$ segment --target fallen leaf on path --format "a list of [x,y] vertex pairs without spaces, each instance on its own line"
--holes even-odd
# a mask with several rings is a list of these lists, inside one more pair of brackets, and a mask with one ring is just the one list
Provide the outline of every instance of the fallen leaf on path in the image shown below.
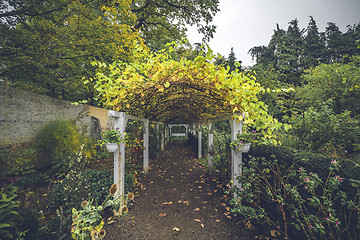
[[179,200],[178,203],[182,203],[182,200]]
[[192,219],[197,222],[201,222],[201,220],[199,219]]
[[200,211],[200,208],[195,208],[194,211]]
[[183,201],[184,204],[189,205],[189,201]]
[[226,207],[226,203],[221,203],[222,206]]
[[173,231],[178,232],[180,231],[180,229],[176,227],[175,228],[174,226]]
[[161,213],[160,212],[159,217],[164,217],[168,214],[166,213]]
[[207,201],[203,201],[203,204],[207,204],[209,202]]
[[204,224],[202,223],[201,222],[201,227],[204,228]]
[[165,202],[161,204],[165,205],[171,205],[173,203],[171,202]]
[[226,207],[226,210],[229,211],[230,211],[230,207]]
[[217,223],[221,221],[222,220],[216,219],[215,223],[216,222]]

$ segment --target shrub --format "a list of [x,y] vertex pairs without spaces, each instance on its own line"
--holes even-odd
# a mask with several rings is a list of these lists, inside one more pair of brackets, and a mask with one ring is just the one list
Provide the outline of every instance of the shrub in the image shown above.
[[231,148],[230,150],[231,135],[226,133],[227,132],[219,131],[214,131],[214,135],[213,154],[214,154],[213,159],[213,163],[214,167],[224,182],[228,182],[230,180],[231,172]]
[[32,187],[43,185],[49,183],[50,180],[48,175],[44,174],[29,174],[20,177],[19,181],[15,182],[16,186],[21,187],[29,187],[34,186]]
[[[239,198],[237,202],[233,202],[233,213],[243,215],[244,221],[253,220],[273,226],[291,239],[357,239],[360,235],[360,183],[358,175],[352,175],[351,171],[355,165],[349,166],[347,161],[339,161],[316,154],[301,152],[282,147],[266,146],[257,146],[252,149],[252,154],[258,157],[246,157],[243,162],[243,175],[237,178],[242,185],[241,189],[234,189]],[[357,173],[359,169],[357,165]]]
[[[326,102],[319,109],[311,108],[307,109],[302,116],[297,117],[294,121],[292,130],[291,131],[293,135],[291,134],[293,147],[334,156],[343,156],[351,154],[358,154],[360,150],[360,121],[352,117],[350,111],[345,111],[339,114],[335,114],[331,106],[331,101]],[[285,144],[290,141],[285,140]]]
[[36,136],[35,142],[36,142],[39,163],[39,167],[48,167],[53,166],[53,170],[55,171],[59,170],[60,172],[64,173],[64,169],[68,168],[69,160],[68,156],[74,156],[78,151],[81,145],[82,145],[83,139],[76,125],[73,121],[67,120],[56,120],[48,123],[39,130]]

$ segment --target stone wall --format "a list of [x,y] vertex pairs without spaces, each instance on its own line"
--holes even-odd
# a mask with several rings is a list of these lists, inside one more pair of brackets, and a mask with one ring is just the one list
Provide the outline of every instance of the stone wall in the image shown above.
[[32,141],[38,130],[40,128],[49,121],[59,119],[73,119],[77,122],[78,126],[82,127],[88,134],[94,136],[91,132],[92,129],[98,129],[91,125],[95,122],[100,122],[101,126],[101,129],[105,129],[107,124],[107,110],[86,105],[73,105],[71,102],[25,91],[4,86],[0,86],[0,147],[19,144]]

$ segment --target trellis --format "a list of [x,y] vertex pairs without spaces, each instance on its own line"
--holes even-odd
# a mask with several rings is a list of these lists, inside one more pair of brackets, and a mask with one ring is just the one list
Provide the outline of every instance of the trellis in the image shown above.
[[[111,110],[108,115],[113,119],[113,125],[114,129],[118,129],[123,136],[129,119],[143,122],[143,143],[144,147],[143,152],[143,171],[146,175],[149,171],[149,119],[141,118],[123,112],[119,112]],[[174,126],[184,126],[186,129],[186,137],[189,130],[194,134],[195,132],[194,126],[198,126],[198,158],[202,158],[202,126],[204,123],[193,124],[191,129],[188,124],[172,124],[166,125],[163,123],[155,122],[158,139],[157,139],[161,149],[163,152],[165,145],[165,140],[168,140],[171,135],[171,128]],[[114,152],[114,182],[117,186],[117,190],[116,194],[124,195],[125,187],[125,162],[126,158],[125,153],[125,141],[120,144],[119,150]],[[237,139],[237,134],[242,132],[243,122],[239,121],[237,115],[230,115],[222,118],[209,119],[207,122],[209,130],[208,141],[208,145],[209,149],[213,145],[214,127],[215,123],[223,121],[229,121],[231,128],[231,140],[233,141]],[[242,165],[242,153],[231,149],[232,162],[231,169],[231,176],[233,187],[235,186],[241,189],[241,184],[236,179],[242,172],[241,163]],[[211,174],[213,170],[213,158],[209,152],[208,154],[208,168]],[[164,125],[163,131],[160,133],[160,124]]]
[[[169,130],[171,132],[168,134],[172,137],[187,137],[188,135],[188,131],[189,125],[187,124],[168,124]],[[185,127],[185,132],[181,133],[176,133],[172,132],[172,128],[175,127]]]

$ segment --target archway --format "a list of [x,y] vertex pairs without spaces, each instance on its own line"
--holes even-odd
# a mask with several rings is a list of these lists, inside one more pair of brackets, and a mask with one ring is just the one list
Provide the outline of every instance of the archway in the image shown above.
[[[156,53],[148,52],[140,48],[134,53],[137,60],[131,63],[115,62],[109,65],[97,62],[92,64],[99,67],[96,78],[92,80],[98,93],[97,98],[108,108],[114,110],[111,114],[117,119],[119,130],[124,131],[127,119],[131,118],[144,122],[145,130],[150,122],[167,125],[172,122],[183,122],[187,124],[209,124],[211,131],[213,122],[223,120],[231,121],[232,131],[232,139],[235,140],[237,133],[241,133],[243,124],[255,126],[257,130],[262,132],[266,141],[274,141],[271,133],[281,125],[267,113],[267,106],[257,98],[264,91],[256,81],[254,76],[249,73],[236,71],[230,73],[225,67],[214,65],[214,57],[210,52],[205,56],[200,55],[193,60],[181,59],[176,61],[170,57],[172,46],[167,50]],[[242,171],[238,168],[242,157],[234,152],[232,156],[232,163],[233,179]],[[144,149],[144,172],[147,172],[148,157]],[[124,159],[119,166],[119,175],[124,173]],[[121,175],[115,183],[123,184]],[[164,131],[165,138],[169,137],[169,133]],[[144,133],[144,145],[147,140]],[[119,193],[124,193],[120,186]],[[245,119],[243,112],[248,113]],[[211,158],[209,158],[209,166],[211,166]],[[198,144],[201,145],[201,137]]]

